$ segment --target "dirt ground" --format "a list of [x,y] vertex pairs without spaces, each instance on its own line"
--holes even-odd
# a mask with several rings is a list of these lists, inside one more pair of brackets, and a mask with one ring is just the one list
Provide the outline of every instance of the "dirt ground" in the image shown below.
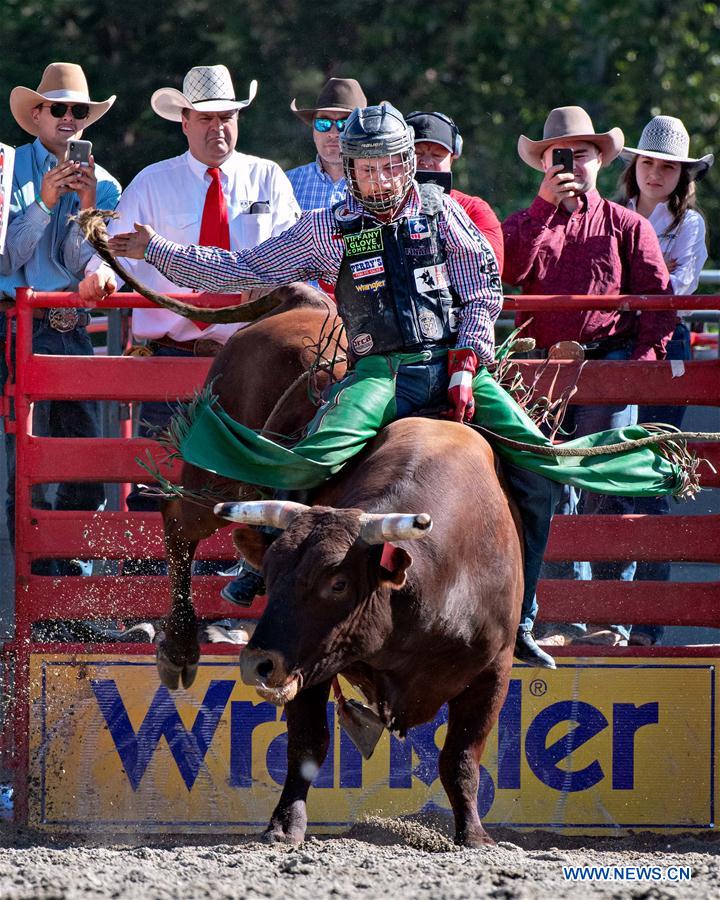
[[[482,851],[457,849],[451,842],[449,822],[412,819],[368,819],[340,837],[311,837],[299,848],[263,844],[251,838],[127,836],[118,839],[50,838],[4,826],[0,836],[0,897],[21,900],[67,898],[124,898],[131,900],[194,900],[198,898],[289,898],[307,900],[396,897],[405,899],[460,900],[464,898],[550,898],[556,900],[567,897],[712,898],[720,897],[720,838],[645,834],[623,838],[564,837],[556,834],[493,830],[497,846]],[[574,883],[563,878],[563,865],[614,866],[692,867],[692,881],[622,881]]]

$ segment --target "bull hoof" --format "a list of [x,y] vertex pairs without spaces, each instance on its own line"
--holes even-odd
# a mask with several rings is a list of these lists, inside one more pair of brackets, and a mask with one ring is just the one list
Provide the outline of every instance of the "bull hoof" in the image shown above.
[[271,826],[262,834],[262,841],[267,844],[275,844],[280,843],[288,845],[300,845],[304,840],[304,832],[299,833],[295,830],[291,830],[286,833],[280,826]]
[[496,842],[490,837],[484,829],[480,828],[463,834],[456,834],[455,841],[456,845],[468,848],[479,849],[496,846]]
[[186,658],[180,663],[171,658],[163,641],[157,648],[157,667],[160,680],[164,686],[173,691],[178,689],[180,682],[187,690],[193,683],[197,674],[199,654],[196,650],[195,658],[190,660]]

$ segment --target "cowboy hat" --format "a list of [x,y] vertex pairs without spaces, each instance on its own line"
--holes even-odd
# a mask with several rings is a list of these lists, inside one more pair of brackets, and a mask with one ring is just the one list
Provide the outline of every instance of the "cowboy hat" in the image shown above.
[[324,85],[319,94],[314,108],[297,109],[296,100],[292,100],[290,108],[305,124],[311,125],[315,117],[324,113],[345,112],[349,113],[358,107],[363,108],[367,106],[367,99],[358,81],[354,79],[332,78]]
[[23,130],[34,136],[38,136],[38,127],[32,117],[32,109],[46,101],[86,104],[89,108],[89,116],[81,121],[83,129],[94,123],[108,111],[115,101],[115,94],[104,101],[90,101],[87,79],[80,65],[55,61],[46,67],[37,90],[33,90],[22,86],[15,87],[10,93],[10,108],[13,116]]
[[229,71],[223,64],[213,66],[197,66],[190,69],[184,78],[182,92],[170,87],[162,88],[155,91],[151,98],[151,107],[160,116],[170,121],[181,122],[183,109],[192,109],[202,112],[223,112],[243,109],[250,105],[257,92],[257,80],[251,81],[247,99],[241,101],[235,99],[235,91]]
[[625,147],[621,153],[623,160],[631,163],[636,156],[645,156],[680,163],[685,166],[691,179],[700,180],[714,163],[714,154],[707,154],[700,158],[689,158],[689,135],[682,121],[675,117],[659,115],[651,119],[644,128],[637,148]]
[[622,150],[624,139],[622,130],[616,127],[605,133],[596,133],[591,118],[585,110],[577,106],[569,106],[552,109],[546,120],[543,131],[543,140],[533,141],[522,134],[518,141],[518,152],[523,161],[539,171],[543,171],[542,155],[548,147],[565,139],[588,141],[598,146],[603,156],[603,164],[607,165],[617,157]]

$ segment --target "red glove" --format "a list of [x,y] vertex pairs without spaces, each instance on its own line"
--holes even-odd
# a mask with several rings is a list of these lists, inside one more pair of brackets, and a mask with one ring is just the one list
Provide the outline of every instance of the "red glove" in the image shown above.
[[474,415],[475,407],[472,389],[472,381],[478,367],[478,359],[474,351],[469,348],[460,348],[448,351],[448,373],[450,377],[448,392],[450,407],[449,418],[459,422],[466,421],[471,421]]

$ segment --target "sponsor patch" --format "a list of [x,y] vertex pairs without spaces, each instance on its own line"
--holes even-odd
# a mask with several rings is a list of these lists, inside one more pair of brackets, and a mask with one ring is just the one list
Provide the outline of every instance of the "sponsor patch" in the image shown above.
[[349,263],[353,279],[357,279],[375,276],[384,273],[384,266],[382,257],[377,256]]
[[365,355],[371,351],[374,345],[374,341],[371,335],[367,333],[361,333],[352,340],[351,345],[354,352],[359,356]]
[[376,279],[375,281],[367,283],[360,283],[354,285],[355,289],[361,293],[378,290],[384,287],[386,283],[384,279]]
[[424,337],[431,339],[438,339],[442,337],[442,328],[435,315],[428,310],[424,310],[419,313],[419,321],[420,329]]
[[417,240],[426,239],[430,237],[429,225],[426,217],[424,216],[414,218],[408,218],[408,228],[411,239]]
[[448,284],[446,274],[446,269],[444,264],[440,265],[428,266],[414,269],[414,273],[416,289],[420,293],[427,293],[447,288]]
[[363,255],[367,253],[378,253],[383,251],[383,243],[381,229],[378,227],[373,229],[367,230],[352,234],[343,235],[343,239],[345,244],[345,252],[348,257]]

